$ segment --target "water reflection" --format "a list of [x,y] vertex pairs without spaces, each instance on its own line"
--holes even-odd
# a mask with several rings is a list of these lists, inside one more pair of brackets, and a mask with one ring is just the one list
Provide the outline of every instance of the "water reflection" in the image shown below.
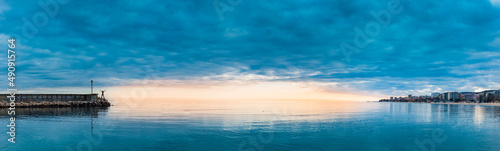
[[[57,108],[47,107],[45,108],[17,108],[15,109],[16,117],[40,117],[55,116],[53,117],[62,116],[87,117],[92,117],[90,116],[97,118],[99,114],[99,112],[107,112],[107,111],[109,107],[65,107]],[[5,109],[0,111],[0,116],[9,116],[6,107]]]
[[[44,108],[16,108],[15,113],[16,121],[21,121],[37,119],[42,120],[49,118],[51,119],[62,118],[71,118],[72,121],[79,118],[83,118],[83,122],[84,121],[88,122],[88,126],[91,136],[95,135],[94,134],[94,128],[95,120],[99,117],[99,113],[103,113],[107,112],[109,107],[63,107],[59,108],[52,107],[48,107]],[[0,117],[4,118],[8,118],[12,117],[8,114],[8,109],[0,111]]]
[[314,117],[320,115],[327,115],[332,112],[343,113],[355,113],[364,110],[369,110],[369,106],[357,105],[359,103],[364,103],[362,102],[351,102],[329,101],[309,101],[305,100],[301,101],[223,101],[204,101],[182,100],[144,100],[135,102],[132,104],[116,100],[113,107],[110,110],[109,116],[119,118],[164,118],[169,117],[174,118],[211,116],[226,115],[251,115],[274,114],[278,112],[285,112],[286,115],[294,115],[298,117]]
[[484,112],[485,112],[483,107],[477,106],[475,106],[474,111],[474,124],[479,125],[481,125],[483,122],[485,114]]
[[[61,108],[19,108],[15,110],[18,117],[47,117],[68,116],[92,118],[97,118],[104,115],[106,118],[128,120],[149,120],[162,122],[181,123],[188,121],[204,126],[222,125],[225,127],[252,128],[256,126],[269,125],[298,122],[309,122],[326,121],[330,122],[348,120],[352,120],[358,118],[364,118],[374,113],[386,113],[393,118],[399,116],[407,116],[406,120],[412,120],[415,122],[427,123],[438,122],[453,122],[459,124],[473,124],[476,126],[485,126],[485,124],[498,122],[500,115],[500,107],[492,106],[468,105],[435,104],[417,103],[403,103],[351,102],[327,101],[179,101],[149,100],[137,104],[133,108],[126,104],[116,104],[110,108],[108,107],[79,107],[73,108],[69,107]],[[0,116],[8,117],[7,110],[1,110]]]
[[406,116],[411,117],[411,119],[417,122],[428,122],[426,123],[436,122],[438,123],[443,122],[454,123],[458,125],[465,125],[472,124],[477,127],[480,126],[486,126],[483,124],[499,123],[499,119],[496,117],[500,117],[500,107],[496,106],[469,105],[440,104],[413,103],[412,103],[388,103],[386,105],[391,116]]
[[[133,102],[128,102],[125,100],[114,100],[113,105],[107,113],[107,117],[113,119],[126,120],[149,121],[176,124],[188,124],[196,126],[209,127],[221,127],[225,130],[233,131],[238,130],[260,129],[264,128],[273,129],[281,125],[288,125],[289,129],[299,131],[304,128],[302,123],[326,122],[343,121],[366,116],[358,113],[369,112],[377,109],[377,103],[372,102],[373,105],[363,105],[368,102],[319,101],[317,100],[297,100],[287,101],[283,100],[253,101],[207,101],[185,100],[145,100]],[[313,129],[317,129],[315,124],[308,124]]]
[[[271,125],[283,123],[327,121],[331,122],[335,121],[350,120],[358,118],[362,118],[374,113],[387,113],[391,117],[403,116],[412,117],[406,119],[418,122],[426,123],[437,122],[454,122],[458,124],[473,124],[476,126],[484,126],[486,124],[499,122],[500,112],[500,107],[494,106],[466,105],[435,104],[417,103],[382,103],[323,101],[179,101],[149,100],[137,105],[132,108],[125,104],[117,104],[111,107],[85,107],[43,108],[16,108],[16,115],[19,117],[49,117],[68,116],[92,118],[97,118],[103,115],[110,119],[137,120],[153,120],[182,123],[186,121],[191,121],[203,125],[208,126],[216,124],[221,124],[227,127],[239,127],[265,125]],[[0,110],[0,116],[8,117],[7,110]]]
[[[18,129],[24,131],[18,136],[31,136],[19,140],[19,144],[32,144],[32,146],[15,146],[12,150],[35,150],[41,146],[48,150],[64,150],[69,143],[73,149],[93,137],[103,141],[91,147],[97,150],[126,150],[133,146],[157,150],[237,150],[242,143],[251,150],[256,141],[267,150],[417,150],[421,148],[414,141],[432,140],[433,131],[441,130],[448,139],[439,143],[435,143],[436,150],[474,150],[478,148],[486,150],[494,150],[500,147],[498,143],[500,107],[490,106],[402,103],[354,102],[312,101],[192,101],[146,100],[135,104],[115,103],[111,108],[33,108],[19,109],[20,119]],[[262,135],[266,139],[259,139]]]

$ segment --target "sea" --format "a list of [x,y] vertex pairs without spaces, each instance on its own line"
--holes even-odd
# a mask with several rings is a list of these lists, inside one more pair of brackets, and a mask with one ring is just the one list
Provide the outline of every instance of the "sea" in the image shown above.
[[0,150],[27,151],[63,150],[72,151],[107,151],[111,150],[128,151],[156,150],[209,151],[265,151],[269,150],[288,151],[294,150],[317,151],[329,150],[352,151],[436,151],[447,150],[452,151],[467,150],[500,151],[500,107],[496,106],[413,103],[393,103],[348,101],[276,100],[259,101],[247,100],[201,101],[160,100],[126,101],[112,100],[113,106],[105,108],[90,107],[70,108],[16,108],[15,143],[8,142],[9,133],[7,109],[2,108],[0,112],[1,119]]

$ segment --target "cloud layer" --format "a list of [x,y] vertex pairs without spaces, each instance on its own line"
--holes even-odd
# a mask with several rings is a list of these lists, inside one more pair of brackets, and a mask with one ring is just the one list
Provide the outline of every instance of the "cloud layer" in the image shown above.
[[[37,3],[25,0],[0,3],[0,29],[1,44],[6,48],[4,37],[15,36],[18,40],[18,85],[26,90],[42,87],[75,87],[86,86],[91,78],[103,86],[127,85],[139,80],[159,80],[219,81],[232,80],[313,82],[336,83],[324,86],[326,90],[335,91],[347,90],[380,93],[386,95],[425,94],[435,91],[474,91],[500,87],[498,80],[500,48],[500,9],[497,1],[481,0],[459,1],[452,0],[436,1],[400,1],[401,13],[391,15],[391,21],[385,26],[380,24],[380,32],[366,40],[366,46],[347,58],[339,45],[343,42],[353,45],[357,34],[355,27],[365,31],[365,25],[376,20],[371,13],[388,10],[389,0],[354,1],[343,0],[255,1],[243,0],[239,3],[230,3],[224,0],[212,1],[154,1],[150,0],[117,2],[61,0],[55,13],[48,13]],[[26,32],[25,20],[36,25],[37,32]],[[5,77],[0,82],[7,83]],[[0,68],[7,68],[4,63]]]

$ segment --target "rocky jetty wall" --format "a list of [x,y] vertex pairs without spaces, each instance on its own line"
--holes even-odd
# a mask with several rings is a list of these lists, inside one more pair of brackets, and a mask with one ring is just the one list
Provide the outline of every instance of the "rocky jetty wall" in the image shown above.
[[[24,107],[94,107],[107,107],[111,106],[107,99],[97,97],[97,94],[16,94],[15,97],[16,97],[15,102],[15,107],[23,108]],[[9,94],[0,94],[0,108],[6,108],[11,107],[9,99]]]

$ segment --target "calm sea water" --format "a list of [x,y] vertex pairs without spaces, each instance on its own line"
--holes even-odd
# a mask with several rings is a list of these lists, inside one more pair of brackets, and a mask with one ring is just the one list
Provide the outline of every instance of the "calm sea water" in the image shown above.
[[[144,150],[243,150],[247,151],[276,150],[396,150],[500,150],[500,107],[469,105],[449,105],[397,103],[359,102],[299,101],[167,101],[157,100],[138,103],[120,103],[114,102],[115,106],[102,108],[17,109],[16,145],[8,142],[7,127],[2,128],[0,150]],[[1,125],[8,125],[7,113],[2,111]]]

